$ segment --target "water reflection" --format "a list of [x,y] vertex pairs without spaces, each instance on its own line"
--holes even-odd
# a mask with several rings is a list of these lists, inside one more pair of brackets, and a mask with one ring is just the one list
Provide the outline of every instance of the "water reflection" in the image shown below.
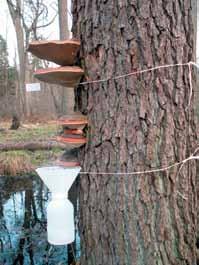
[[[69,249],[65,246],[52,246],[47,242],[46,227],[46,209],[50,194],[47,189],[38,177],[29,177],[0,177],[0,265],[30,265],[41,265],[46,264],[51,265],[60,264],[68,264],[67,259],[67,252],[71,253],[71,245]],[[75,249],[73,249],[73,259],[74,261],[74,255]]]

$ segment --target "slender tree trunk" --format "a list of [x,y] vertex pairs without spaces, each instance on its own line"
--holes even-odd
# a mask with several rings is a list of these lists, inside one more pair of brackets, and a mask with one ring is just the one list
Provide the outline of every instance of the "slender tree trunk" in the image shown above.
[[[58,0],[59,18],[60,39],[61,40],[69,39],[70,38],[70,34],[68,22],[68,13],[67,0]],[[68,88],[63,87],[62,90],[62,110],[63,114],[67,114],[68,115],[74,113],[74,88]],[[77,209],[77,194],[76,181],[72,186],[69,192],[69,198],[73,205],[76,213]],[[67,247],[68,260],[68,264],[72,264],[72,262],[75,262],[75,257],[74,257],[76,245],[75,241],[74,243],[73,243]]]
[[17,106],[18,113],[17,113],[19,117],[26,114],[26,105],[25,88],[26,74],[27,56],[27,52],[25,51],[26,47],[24,46],[25,44],[25,40],[23,28],[21,20],[21,15],[22,5],[21,0],[16,0],[16,8],[13,4],[11,0],[11,2],[7,0],[7,2],[10,13],[15,30],[16,34],[17,44],[17,48],[19,59],[18,83],[18,95],[17,104],[19,104],[19,106]]
[[69,39],[70,35],[70,33],[68,23],[68,12],[67,1],[69,0],[58,0],[59,17],[59,22],[60,38],[62,40]]
[[[68,0],[58,0],[59,20],[60,39],[61,40],[65,40],[70,38],[70,33],[68,21]],[[74,89],[72,88],[66,88],[62,87],[62,110],[63,114],[68,114],[73,113],[74,97]]]
[[[196,264],[196,257],[195,253],[197,213],[196,204],[196,169],[195,162],[189,160],[179,172],[179,166],[167,171],[152,174],[126,175],[125,172],[141,171],[164,167],[187,158],[194,150],[196,142],[196,133],[192,101],[191,106],[187,109],[190,92],[189,75],[188,66],[163,69],[101,83],[97,83],[80,88],[78,94],[82,95],[82,111],[87,112],[90,126],[88,144],[82,152],[82,161],[83,171],[106,172],[124,172],[123,175],[100,175],[90,174],[81,176],[80,199],[81,219],[80,225],[82,250],[81,265],[99,265],[103,264],[116,265],[191,265]],[[143,0],[135,1],[108,0],[108,1],[73,0],[73,29],[74,37],[80,38],[82,46],[80,59],[84,60],[85,72],[91,80],[102,79],[160,65],[187,62],[195,59],[195,31],[192,12],[191,0],[167,1],[160,0],[154,1]]]
[[17,17],[14,24],[17,38],[17,42],[19,59],[19,85],[20,103],[20,109],[21,115],[25,115],[26,111],[26,106],[25,87],[25,80],[27,60],[27,52],[25,51],[24,44],[24,36],[23,29],[21,23],[21,17]]

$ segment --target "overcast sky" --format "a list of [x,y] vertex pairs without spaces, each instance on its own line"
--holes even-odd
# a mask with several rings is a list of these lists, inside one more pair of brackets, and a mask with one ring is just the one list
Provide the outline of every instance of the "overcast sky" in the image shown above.
[[[7,38],[10,65],[11,63],[12,65],[15,57],[15,51],[17,46],[16,41],[16,37],[12,21],[9,12],[7,5],[6,0],[0,0],[0,33],[6,40]],[[58,18],[47,28],[45,28],[44,34],[45,38],[50,39],[59,39],[59,37]],[[51,2],[56,2],[52,0],[45,0],[47,5],[49,6]],[[72,23],[70,17],[69,15],[69,20],[70,28]],[[68,0],[69,8],[70,11],[70,4],[71,0]],[[50,10],[48,11],[52,12],[54,11]]]

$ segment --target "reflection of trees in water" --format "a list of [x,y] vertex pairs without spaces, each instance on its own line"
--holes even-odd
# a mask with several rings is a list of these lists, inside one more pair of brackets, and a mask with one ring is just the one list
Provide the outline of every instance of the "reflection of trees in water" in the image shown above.
[[[74,260],[74,254],[75,246],[67,248],[64,246],[57,247],[49,245],[46,239],[46,214],[45,212],[49,195],[47,190],[39,179],[23,178],[13,178],[7,177],[0,180],[0,186],[0,260],[0,265],[24,265],[28,264],[33,265],[47,264],[51,265],[58,264],[67,264],[67,252],[70,252],[70,262]],[[5,208],[9,207],[9,216],[5,215]]]
[[24,264],[24,248],[27,243],[27,251],[29,256],[30,264],[33,265],[34,263],[34,258],[33,260],[34,255],[32,243],[32,237],[31,239],[32,230],[34,230],[34,226],[39,222],[37,215],[33,193],[33,192],[32,188],[26,191],[25,192],[25,209],[23,226],[23,230],[26,231],[26,237],[22,236],[19,241],[19,244],[17,254],[18,252],[17,256],[13,262],[13,265],[18,264]]
[[[7,239],[8,237],[8,241],[7,243],[9,248],[12,248],[11,239],[9,232],[6,226],[6,223],[4,219],[3,206],[2,193],[0,193],[0,231],[6,231],[4,232],[8,234]],[[3,252],[5,248],[4,243],[1,237],[0,238],[0,253],[4,253]]]

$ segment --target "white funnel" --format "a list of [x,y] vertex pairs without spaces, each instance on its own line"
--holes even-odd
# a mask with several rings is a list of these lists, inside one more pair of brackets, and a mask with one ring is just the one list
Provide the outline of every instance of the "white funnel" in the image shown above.
[[75,238],[74,215],[74,209],[72,203],[67,199],[69,190],[80,171],[82,167],[61,168],[63,167],[54,166],[56,167],[45,167],[36,169],[36,171],[46,185],[52,193],[52,200],[49,204],[47,208],[47,225],[48,239],[49,243],[56,245],[64,245],[69,244],[73,242]]

